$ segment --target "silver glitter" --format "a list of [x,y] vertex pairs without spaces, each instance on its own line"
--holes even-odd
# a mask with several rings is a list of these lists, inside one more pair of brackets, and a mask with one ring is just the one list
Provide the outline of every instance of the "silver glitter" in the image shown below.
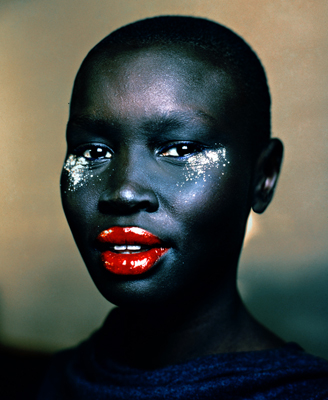
[[67,159],[63,167],[68,173],[69,181],[68,191],[73,191],[83,186],[84,182],[86,182],[88,177],[87,173],[90,168],[89,162],[85,158],[85,157],[73,155],[71,153]]
[[[198,180],[202,180],[206,183],[206,177],[210,177],[209,170],[213,168],[218,168],[222,166],[222,162],[224,162],[223,167],[225,167],[226,163],[230,163],[226,160],[226,148],[221,148],[217,150],[206,150],[202,152],[192,156],[188,158],[186,164],[184,168],[185,172],[185,178],[186,182],[191,181],[195,181],[196,185]],[[181,183],[184,184],[185,182]]]

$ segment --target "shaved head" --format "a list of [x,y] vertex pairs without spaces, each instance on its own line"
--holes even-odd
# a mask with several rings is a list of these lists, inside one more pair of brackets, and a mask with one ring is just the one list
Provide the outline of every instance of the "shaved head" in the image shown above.
[[[220,71],[228,74],[233,80],[235,84],[232,93],[240,98],[237,104],[240,123],[245,133],[253,138],[254,149],[259,149],[269,140],[271,129],[271,116],[270,112],[271,100],[265,72],[261,63],[257,56],[247,43],[240,37],[229,29],[215,22],[201,18],[178,16],[163,16],[142,20],[125,26],[111,33],[95,46],[88,54],[82,64],[77,76],[76,85],[82,72],[97,68],[103,68],[107,61],[115,58],[117,60],[127,54],[135,55],[146,49],[154,49],[171,52],[177,51],[181,53],[186,52]],[[233,110],[235,117],[237,110]]]

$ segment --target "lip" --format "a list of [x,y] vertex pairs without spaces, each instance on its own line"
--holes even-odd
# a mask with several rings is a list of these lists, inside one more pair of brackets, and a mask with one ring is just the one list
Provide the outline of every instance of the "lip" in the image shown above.
[[[101,253],[102,262],[105,268],[111,272],[118,275],[138,275],[144,273],[154,266],[157,262],[169,249],[158,237],[147,231],[138,227],[121,227],[115,226],[101,232],[97,237],[97,241],[102,244],[106,244],[114,249],[114,246],[140,246],[142,250],[129,253],[121,253],[110,250],[106,250]],[[128,247],[125,251],[129,251]]]

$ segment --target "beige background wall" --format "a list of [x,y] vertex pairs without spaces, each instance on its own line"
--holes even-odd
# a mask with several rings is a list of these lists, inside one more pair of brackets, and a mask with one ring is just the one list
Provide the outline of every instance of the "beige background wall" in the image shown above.
[[324,0],[187,0],[92,0],[0,0],[0,177],[1,181],[0,200],[0,338],[4,343],[40,349],[56,349],[73,344],[85,337],[103,320],[109,306],[94,287],[75,247],[61,210],[58,182],[65,149],[64,133],[72,82],[79,65],[88,50],[113,29],[137,19],[160,14],[183,14],[207,17],[223,23],[244,37],[258,53],[266,68],[273,96],[273,133],[284,141],[286,150],[283,172],[273,204],[264,215],[255,217],[241,262],[239,287],[247,304],[257,317],[285,339],[297,341],[308,350],[328,357],[328,282],[327,141],[327,89],[328,37],[327,32],[328,2]]

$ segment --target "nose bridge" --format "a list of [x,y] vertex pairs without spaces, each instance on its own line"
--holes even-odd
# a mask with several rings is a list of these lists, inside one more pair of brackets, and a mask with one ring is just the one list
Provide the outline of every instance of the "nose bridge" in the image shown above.
[[147,166],[147,161],[145,156],[144,151],[141,146],[135,145],[133,146],[126,146],[126,147],[117,158],[114,168],[115,180],[114,185],[118,187],[116,188],[129,186],[138,187],[148,187],[147,180],[148,175]]
[[113,210],[128,213],[144,210],[152,212],[157,210],[158,206],[158,199],[151,185],[151,179],[149,179],[148,159],[145,155],[145,150],[140,146],[135,145],[132,148],[128,146],[120,151],[120,153],[114,156],[112,172],[107,185],[106,191],[101,195],[100,202],[101,207],[109,211]]

